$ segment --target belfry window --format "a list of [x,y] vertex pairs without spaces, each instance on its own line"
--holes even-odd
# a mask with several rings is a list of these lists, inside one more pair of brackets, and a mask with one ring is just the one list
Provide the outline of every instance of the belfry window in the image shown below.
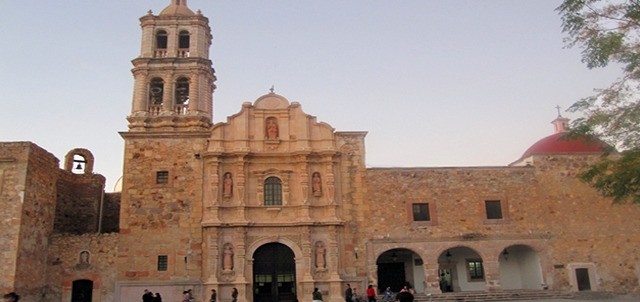
[[164,81],[160,78],[153,78],[149,85],[149,101],[148,99],[149,109],[150,113],[155,114],[160,113],[162,107],[163,101]]
[[167,32],[163,30],[161,30],[156,33],[156,46],[155,57],[166,57],[167,55],[167,51],[168,39]]
[[188,114],[189,92],[189,79],[182,77],[177,80],[176,84],[175,95],[175,100],[174,111],[178,114]]
[[179,57],[189,57],[190,39],[190,35],[188,31],[182,31],[179,33],[178,46],[178,51]]
[[264,204],[268,206],[278,205],[282,205],[282,185],[281,180],[276,177],[268,177],[264,183]]

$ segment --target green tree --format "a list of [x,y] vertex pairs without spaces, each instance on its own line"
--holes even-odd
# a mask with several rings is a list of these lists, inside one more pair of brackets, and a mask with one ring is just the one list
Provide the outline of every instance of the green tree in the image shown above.
[[580,47],[582,51],[582,61],[590,68],[604,67],[612,63],[622,66],[622,75],[607,88],[595,90],[594,95],[575,102],[568,110],[582,113],[583,117],[575,120],[573,124],[573,134],[592,135],[601,139],[618,149],[620,153],[615,157],[606,156],[599,162],[580,175],[581,179],[587,182],[605,196],[613,198],[614,202],[629,202],[640,203],[640,18],[640,1],[602,0],[564,0],[557,10],[561,16],[563,24],[563,30],[568,36],[565,41],[569,47]]

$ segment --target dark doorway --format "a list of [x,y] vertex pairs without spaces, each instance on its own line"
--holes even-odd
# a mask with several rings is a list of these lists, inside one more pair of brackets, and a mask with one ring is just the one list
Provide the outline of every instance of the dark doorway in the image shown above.
[[262,302],[295,301],[296,297],[296,287],[294,252],[288,247],[279,243],[269,243],[258,248],[254,254],[253,271],[254,272],[253,281],[254,302]]
[[575,270],[576,274],[578,289],[580,291],[587,291],[591,290],[590,284],[589,271],[587,268],[578,268]]
[[73,281],[72,286],[72,293],[71,302],[91,302],[92,300],[93,281],[89,280],[81,279],[83,280],[77,280]]
[[383,291],[389,286],[393,292],[399,292],[403,287],[406,283],[405,276],[405,270],[404,263],[399,262],[397,263],[377,263],[378,273],[378,286],[379,290]]

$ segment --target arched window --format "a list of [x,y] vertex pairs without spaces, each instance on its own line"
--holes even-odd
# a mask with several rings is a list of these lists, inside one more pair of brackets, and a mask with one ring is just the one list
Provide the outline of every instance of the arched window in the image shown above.
[[264,204],[268,206],[275,205],[282,205],[282,185],[280,179],[272,176],[267,178],[264,183]]
[[188,31],[182,31],[179,33],[178,46],[178,51],[179,57],[189,57],[190,39],[190,35]]
[[188,109],[189,97],[189,79],[184,77],[180,77],[176,82],[175,97],[175,104],[174,111],[179,114],[186,114]]
[[155,57],[166,57],[167,55],[167,51],[168,39],[167,32],[163,30],[161,30],[156,33],[156,46]]
[[149,85],[149,98],[148,102],[149,106],[149,112],[152,114],[159,114],[162,108],[163,101],[164,81],[160,78],[153,78]]

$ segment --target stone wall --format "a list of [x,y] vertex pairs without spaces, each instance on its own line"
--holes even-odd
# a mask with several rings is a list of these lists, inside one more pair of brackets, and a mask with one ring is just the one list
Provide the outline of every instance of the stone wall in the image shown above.
[[[523,244],[532,248],[540,257],[545,282],[555,289],[576,290],[571,282],[571,266],[593,264],[598,290],[622,292],[638,291],[639,246],[632,242],[640,242],[638,232],[629,232],[640,227],[640,206],[625,204],[613,204],[575,177],[578,171],[596,158],[587,156],[573,156],[565,155],[535,158],[535,167],[458,168],[396,168],[367,170],[365,201],[361,208],[367,219],[358,223],[358,229],[362,239],[359,244],[360,250],[367,250],[368,263],[374,263],[381,253],[393,248],[409,248],[424,259],[427,275],[437,273],[438,259],[446,250],[460,246],[471,247],[484,257],[489,270],[497,268],[496,256],[506,247]],[[487,220],[484,205],[485,200],[500,200],[503,206],[503,219],[496,221]],[[430,222],[413,222],[411,203],[429,203],[431,218]],[[487,280],[487,285],[499,287],[498,280]],[[375,266],[369,268],[369,276],[375,279]],[[438,282],[435,276],[427,276],[427,282]]]
[[25,183],[30,144],[28,143],[0,143],[0,242],[2,242],[3,247],[0,253],[0,269],[3,273],[0,276],[0,291],[7,292],[15,289],[15,282],[17,265],[18,249],[22,214],[21,216],[25,188]]
[[104,196],[103,209],[102,224],[101,233],[119,232],[120,205],[121,193],[106,193]]
[[55,207],[56,193],[55,185],[59,162],[52,154],[34,144],[27,142],[3,143],[0,158],[13,158],[13,162],[6,170],[7,176],[2,187],[7,188],[6,193],[3,189],[2,197],[3,221],[7,221],[10,226],[1,230],[3,239],[7,238],[9,248],[3,254],[3,258],[7,260],[7,264],[2,263],[11,272],[11,266],[15,266],[15,274],[3,274],[2,287],[6,289],[19,290],[25,300],[36,300],[42,293],[46,285],[45,265],[48,242],[48,238],[52,231]]
[[[195,154],[203,154],[207,133],[200,137],[185,133],[183,134],[171,135],[158,139],[140,138],[135,134],[125,134],[125,149],[124,170],[128,172],[124,175],[120,219],[120,232],[121,236],[118,260],[118,280],[124,282],[142,282],[152,280],[159,283],[179,282],[189,280],[200,282],[202,262],[202,199],[203,161]],[[157,263],[159,254],[168,256],[168,271],[158,271]],[[166,183],[157,184],[156,179],[157,171],[168,171],[168,179]]]
[[[47,282],[48,286],[43,293],[41,301],[71,301],[72,285],[74,280],[91,280],[93,284],[93,301],[115,301],[114,294],[116,275],[116,254],[118,243],[118,233],[108,234],[85,234],[81,235],[61,234],[54,234],[50,240],[51,244],[47,252]],[[87,262],[81,259],[81,253],[88,252]]]
[[55,232],[78,234],[98,232],[99,215],[102,213],[100,207],[103,201],[103,195],[105,182],[105,178],[98,174],[76,174],[63,170],[59,170],[59,178],[56,184],[57,190],[57,197],[56,214],[54,228]]

